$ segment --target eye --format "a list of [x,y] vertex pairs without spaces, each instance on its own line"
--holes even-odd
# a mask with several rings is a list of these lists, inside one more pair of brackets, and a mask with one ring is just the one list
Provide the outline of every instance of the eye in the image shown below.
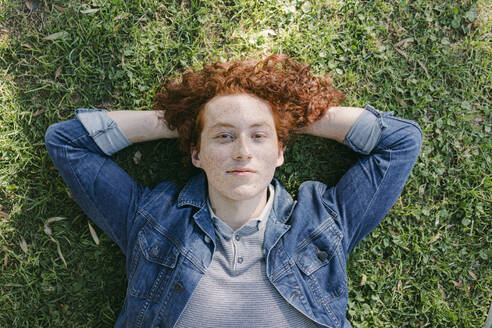
[[262,133],[255,133],[254,135],[253,133],[253,138],[256,140],[261,140],[266,138],[266,135]]
[[224,142],[229,141],[234,139],[234,136],[232,134],[226,133],[219,133],[215,138],[222,142]]

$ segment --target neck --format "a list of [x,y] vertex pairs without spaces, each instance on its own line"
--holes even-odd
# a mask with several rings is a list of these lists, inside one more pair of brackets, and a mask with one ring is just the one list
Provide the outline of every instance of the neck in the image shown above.
[[234,230],[238,229],[252,219],[258,217],[261,213],[265,206],[267,201],[267,194],[268,186],[265,190],[254,197],[246,200],[235,200],[221,196],[218,192],[209,192],[210,203],[214,213]]

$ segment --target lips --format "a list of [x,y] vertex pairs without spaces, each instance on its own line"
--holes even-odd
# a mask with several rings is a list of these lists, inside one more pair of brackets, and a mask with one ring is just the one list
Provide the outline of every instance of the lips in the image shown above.
[[251,169],[245,168],[242,168],[238,169],[234,169],[226,171],[228,173],[240,174],[243,173],[243,174],[250,173],[256,173],[256,171]]

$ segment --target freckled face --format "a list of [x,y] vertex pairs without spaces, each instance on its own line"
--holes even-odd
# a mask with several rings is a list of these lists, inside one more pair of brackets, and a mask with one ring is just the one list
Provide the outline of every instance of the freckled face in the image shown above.
[[218,193],[222,197],[234,200],[243,200],[250,199],[265,191],[272,179],[276,168],[284,163],[283,150],[279,147],[273,115],[268,104],[260,99],[248,94],[220,95],[209,101],[204,108],[203,127],[200,138],[200,151],[192,150],[192,161],[195,166],[203,169],[207,177],[210,194]]

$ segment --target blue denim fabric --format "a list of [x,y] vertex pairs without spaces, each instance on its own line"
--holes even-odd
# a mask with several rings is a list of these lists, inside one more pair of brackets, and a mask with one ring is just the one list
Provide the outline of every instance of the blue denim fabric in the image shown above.
[[[108,156],[130,144],[113,121],[101,110],[77,109],[77,118],[51,125],[46,132],[46,149],[74,198],[87,215],[118,244],[126,256],[128,285],[124,306],[114,327],[173,327],[198,283],[212,261],[216,240],[213,226],[207,206],[207,182],[204,173],[194,177],[180,190],[174,183],[162,182],[152,190],[138,184]],[[366,109],[350,130],[344,143],[362,155],[333,188],[319,182],[309,181],[301,184],[296,202],[275,178],[272,182],[275,189],[274,204],[267,223],[263,245],[266,261],[266,275],[285,300],[321,327],[351,327],[346,318],[348,295],[346,265],[348,254],[383,218],[399,196],[419,153],[423,135],[417,124],[411,121],[395,117],[391,113],[378,111],[367,104]]]
[[119,128],[117,124],[106,114],[107,110],[101,109],[95,111],[87,109],[78,109],[75,111],[77,117],[94,141],[105,154],[109,156],[126,147],[132,144],[129,141]]

